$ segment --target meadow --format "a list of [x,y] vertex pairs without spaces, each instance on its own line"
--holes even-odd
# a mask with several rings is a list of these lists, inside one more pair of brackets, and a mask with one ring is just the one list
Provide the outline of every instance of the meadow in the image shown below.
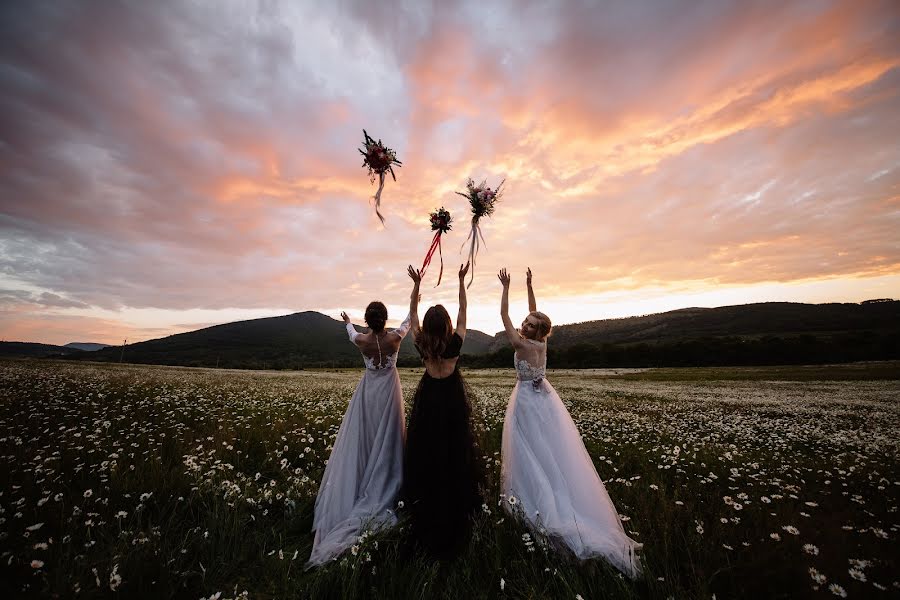
[[[310,528],[318,480],[361,370],[266,372],[41,361],[0,360],[0,592],[5,597],[252,598],[697,598],[900,597],[900,512],[900,363],[819,367],[704,369],[551,371],[547,374],[568,407],[630,535],[644,544],[645,578],[629,582],[601,561],[577,562],[509,517],[498,489],[502,420],[514,377],[512,369],[466,371],[490,486],[466,553],[451,563],[436,563],[417,554],[406,542],[404,526],[363,536],[349,552],[323,569],[303,571],[312,543]],[[404,369],[401,374],[406,399],[410,401],[420,370]]]

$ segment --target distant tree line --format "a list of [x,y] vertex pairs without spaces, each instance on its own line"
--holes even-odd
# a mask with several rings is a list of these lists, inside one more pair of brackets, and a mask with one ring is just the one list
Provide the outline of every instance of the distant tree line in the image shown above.
[[[558,368],[654,367],[705,366],[743,366],[802,364],[822,364],[874,360],[900,359],[900,332],[861,331],[825,336],[806,334],[788,337],[768,336],[757,338],[725,337],[708,337],[654,344],[574,344],[564,348],[552,348],[552,337],[548,352],[548,366]],[[471,368],[508,367],[513,366],[513,352],[510,347],[489,354],[463,357],[464,365]]]
[[[697,366],[749,366],[803,364],[821,364],[876,360],[900,360],[900,331],[881,332],[867,330],[826,335],[765,336],[753,338],[735,336],[695,338],[659,343],[617,344],[611,343],[597,344],[579,343],[557,348],[553,346],[551,336],[548,351],[548,366],[555,368],[664,367]],[[165,354],[144,355],[125,352],[125,362],[246,369],[293,370],[311,368],[353,368],[362,366],[359,355],[323,359],[307,354],[282,353],[272,352],[260,357],[218,355],[214,352],[195,352],[189,357]],[[513,349],[506,347],[492,353],[477,355],[463,355],[461,364],[466,368],[505,368],[513,366]],[[415,356],[401,356],[397,364],[401,367],[421,367],[421,361]]]

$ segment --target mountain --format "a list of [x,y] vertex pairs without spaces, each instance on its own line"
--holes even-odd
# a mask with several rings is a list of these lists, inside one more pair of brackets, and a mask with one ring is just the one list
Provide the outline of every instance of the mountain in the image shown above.
[[70,342],[65,345],[66,348],[71,348],[86,351],[94,351],[109,347],[109,344],[94,343],[74,342]]
[[[636,317],[585,322],[554,327],[548,349],[548,363],[559,368],[677,366],[771,365],[780,364],[822,364],[859,361],[900,359],[900,300],[870,300],[859,304],[849,303],[810,304],[777,302],[710,308],[690,308]],[[466,364],[477,367],[507,366],[512,358],[512,350],[504,335],[498,334],[485,355],[473,357]]]
[[[808,304],[777,302],[710,308],[689,308],[649,315],[555,326],[549,344],[548,363],[557,368],[658,366],[814,364],[900,358],[900,301],[882,300],[859,303]],[[235,368],[298,369],[312,367],[361,367],[358,350],[348,342],[343,322],[313,311],[282,316],[229,323],[149,341],[85,352],[63,347],[20,344],[16,356],[65,356],[82,360]],[[463,348],[464,364],[469,367],[511,367],[512,351],[502,332],[492,336],[469,329]],[[401,343],[399,365],[420,366],[410,335]]]
[[[249,320],[219,325],[126,346],[107,347],[79,357],[86,360],[113,361],[123,360],[134,363],[237,368],[293,369],[311,367],[358,366],[362,364],[358,350],[348,341],[344,323],[317,312],[307,311],[284,316]],[[478,331],[468,330],[462,352],[476,354],[484,353],[493,341],[493,337]],[[399,364],[419,364],[410,335],[401,343]]]
[[[553,346],[563,348],[576,344],[651,344],[668,343],[692,339],[726,337],[759,338],[767,336],[789,337],[808,334],[830,335],[853,331],[870,331],[900,330],[900,301],[880,300],[855,303],[810,304],[783,302],[773,302],[710,308],[688,308],[650,315],[585,322],[554,327],[550,340]],[[498,333],[487,352],[494,352],[509,345],[504,335]]]
[[7,357],[27,357],[36,358],[59,357],[65,357],[83,353],[83,351],[76,348],[37,343],[0,341],[0,356]]

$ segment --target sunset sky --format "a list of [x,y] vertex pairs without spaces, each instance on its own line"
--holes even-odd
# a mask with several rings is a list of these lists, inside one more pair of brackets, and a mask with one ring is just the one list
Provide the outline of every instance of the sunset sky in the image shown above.
[[[18,1],[0,4],[0,339],[43,343],[139,341],[236,320],[316,310],[338,319],[344,309],[359,323],[364,307],[373,298],[386,302],[393,323],[405,316],[410,287],[406,264],[420,265],[431,238],[427,213],[444,205],[457,221],[444,241],[445,281],[435,290],[436,264],[423,285],[423,304],[442,302],[456,315],[456,278],[470,208],[458,195],[469,176],[495,184],[506,178],[506,194],[483,226],[485,239],[469,294],[469,328],[500,331],[498,268],[512,271],[512,320],[525,317],[525,267],[533,268],[539,307],[558,324],[676,309],[767,301],[840,302],[900,296],[900,2],[596,1],[194,2]],[[384,228],[371,207],[372,187],[357,152],[364,128],[396,150],[403,165],[384,190]]]

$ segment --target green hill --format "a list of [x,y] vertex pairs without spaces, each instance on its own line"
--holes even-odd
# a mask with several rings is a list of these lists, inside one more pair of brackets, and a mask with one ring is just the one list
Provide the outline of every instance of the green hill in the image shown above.
[[24,357],[37,358],[60,357],[68,357],[83,353],[83,350],[70,347],[45,344],[24,342],[18,342],[0,341],[0,356],[9,357]]
[[[769,336],[787,337],[805,334],[833,335],[844,332],[869,330],[873,331],[900,330],[900,301],[868,301],[860,304],[852,303],[807,304],[800,303],[774,302],[711,308],[689,308],[642,316],[585,322],[554,327],[551,339],[554,346],[565,347],[575,344],[623,344],[646,343],[653,344],[700,338],[736,336],[754,338]],[[498,334],[488,351],[496,351],[509,344],[504,337]]]
[[[549,363],[557,367],[663,366],[815,364],[900,358],[900,300],[871,300],[859,304],[849,303],[810,304],[777,302],[710,308],[690,308],[643,316],[587,322],[555,327],[549,343]],[[504,335],[497,334],[486,355],[472,360],[472,366],[504,366],[510,362],[512,351]]]
[[[129,345],[123,351],[121,346],[104,348],[79,357],[86,360],[120,361],[135,363],[232,368],[267,369],[292,369],[316,367],[358,366],[362,364],[358,350],[348,341],[344,323],[317,312],[307,311],[284,316],[235,322]],[[463,348],[464,352],[476,354],[484,353],[494,338],[478,331],[469,330]],[[401,345],[400,364],[419,364],[411,339],[408,335]]]
[[[715,308],[689,308],[657,314],[555,326],[549,345],[549,365],[556,367],[668,366],[814,364],[900,358],[900,301],[885,300],[837,304],[765,303]],[[5,342],[0,345],[0,354],[20,356],[65,356],[73,359],[192,366],[262,369],[293,369],[317,367],[353,367],[362,365],[359,353],[348,341],[343,323],[320,313],[309,311],[282,316],[229,323],[126,346],[109,347],[91,352],[82,352],[65,347]],[[470,329],[463,347],[467,367],[511,366],[513,353],[502,332],[492,336]],[[409,335],[401,346],[399,365],[415,366],[420,364]]]

